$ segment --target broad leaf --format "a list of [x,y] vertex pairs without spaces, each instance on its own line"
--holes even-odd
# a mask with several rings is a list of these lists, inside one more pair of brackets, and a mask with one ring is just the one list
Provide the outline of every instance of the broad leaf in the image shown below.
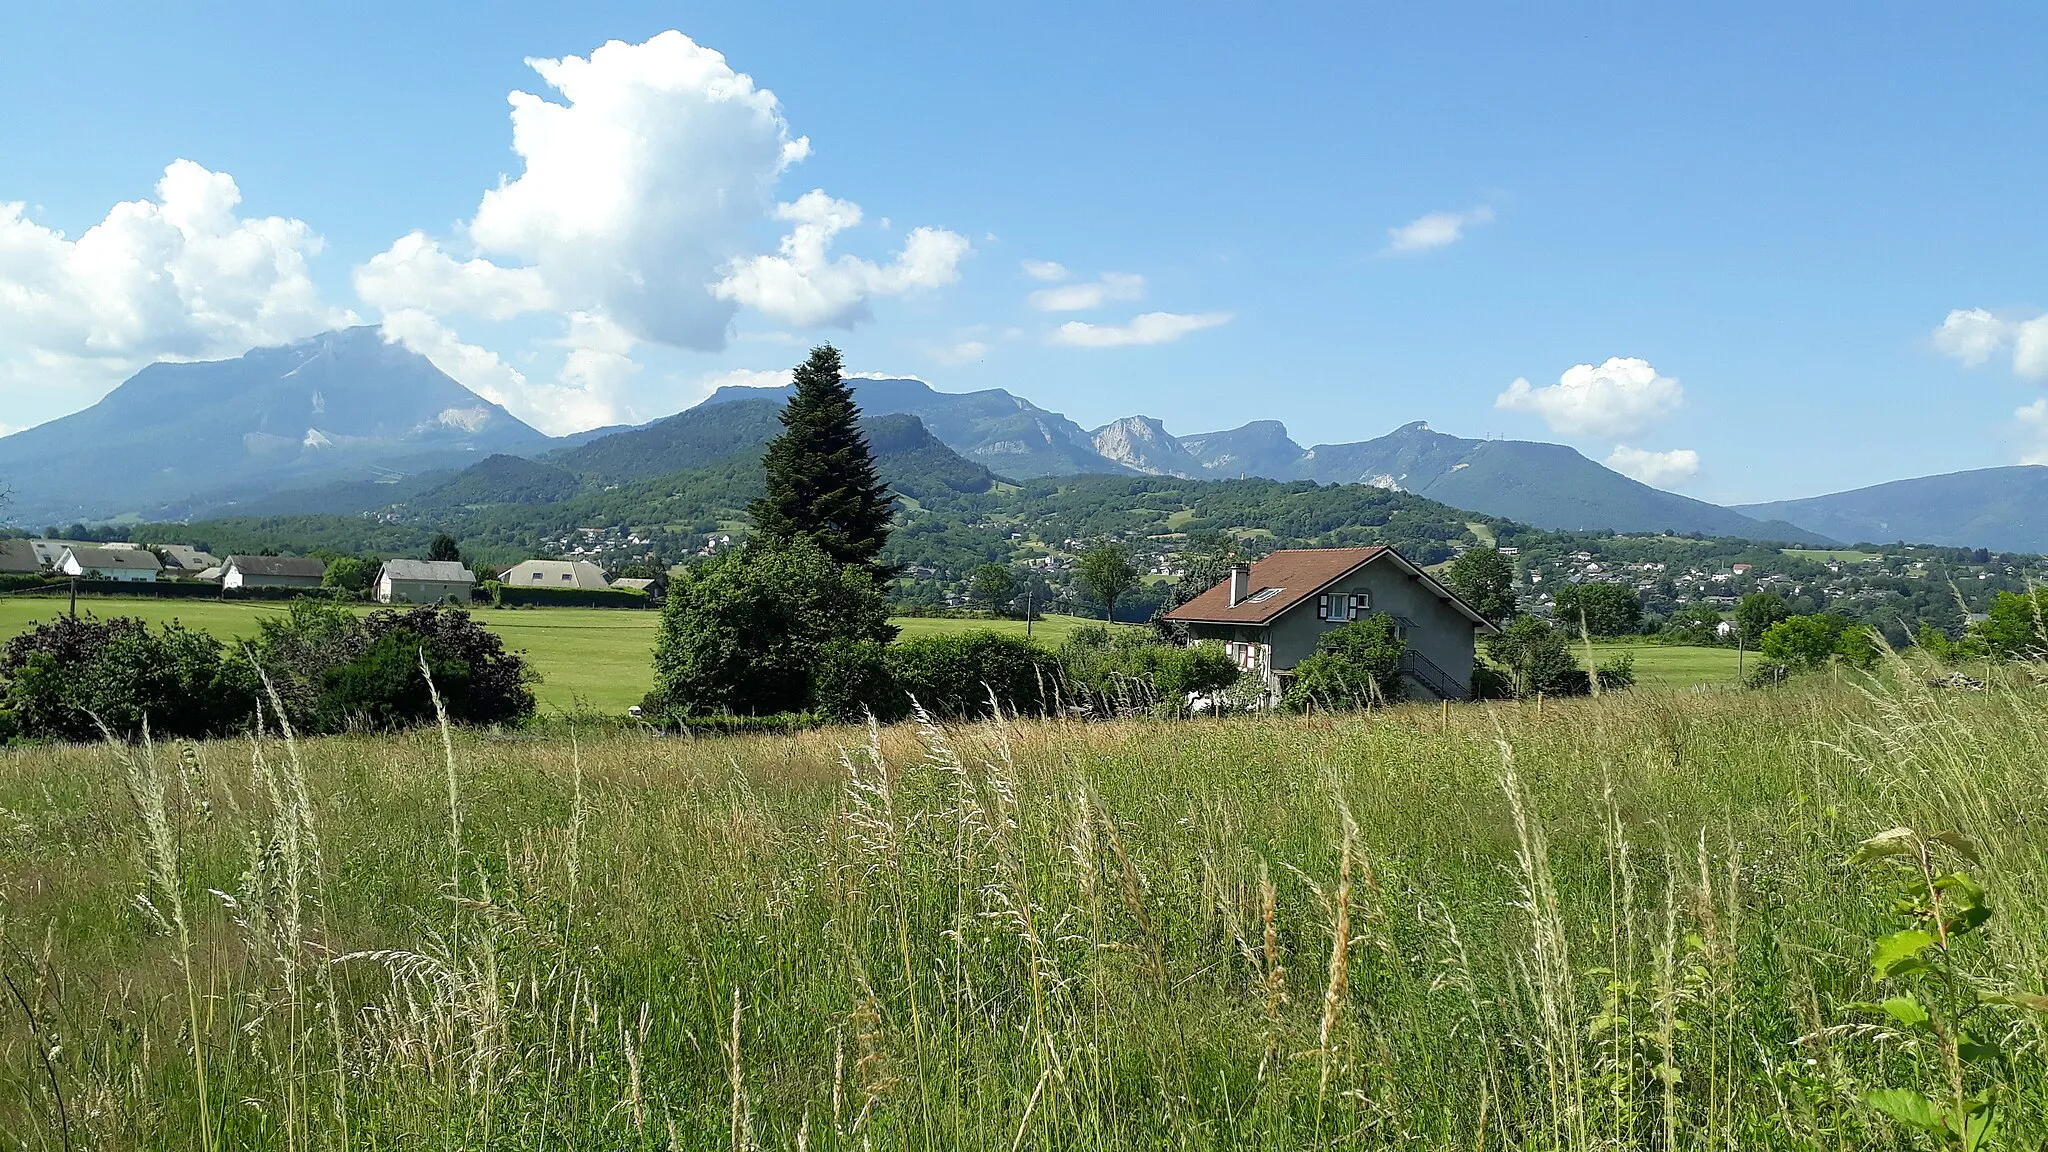
[[1920,967],[1920,955],[1935,944],[1934,936],[1917,929],[1910,929],[1890,934],[1878,940],[1873,950],[1872,963],[1876,976],[1884,978]]
[[1911,996],[1902,996],[1885,1000],[1881,1006],[1884,1012],[1904,1026],[1915,1028],[1925,1025],[1929,1019],[1928,1012]]
[[1880,833],[1861,842],[1858,849],[1849,859],[1849,864],[1859,864],[1882,858],[1910,854],[1914,851],[1914,846],[1917,836],[1910,827],[1901,826]]
[[1945,844],[1965,859],[1974,864],[1980,862],[1978,849],[1970,838],[1956,831],[1949,830],[1936,833],[1927,838],[1931,841]]
[[1865,1099],[1870,1106],[1900,1122],[1930,1132],[1938,1132],[1944,1128],[1944,1112],[1921,1093],[1909,1089],[1889,1088],[1873,1090],[1866,1094]]

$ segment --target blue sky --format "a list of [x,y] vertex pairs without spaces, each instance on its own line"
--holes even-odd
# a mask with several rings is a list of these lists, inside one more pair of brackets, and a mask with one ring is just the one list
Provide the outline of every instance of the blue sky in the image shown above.
[[[2048,8],[1732,4],[1692,15],[1625,5],[1293,10],[1182,3],[1021,7],[1004,13],[966,5],[172,5],[15,11],[0,53],[0,341],[0,426],[23,427],[84,406],[149,359],[222,356],[350,320],[374,323],[550,431],[668,414],[722,381],[759,381],[830,338],[858,371],[917,375],[948,391],[1005,387],[1090,426],[1142,412],[1185,434],[1277,417],[1305,444],[1366,439],[1418,418],[1454,434],[1558,440],[1678,491],[1726,502],[1796,496],[1932,472],[2048,459],[2048,71],[2038,67]],[[526,92],[527,139],[515,150],[513,92]]]

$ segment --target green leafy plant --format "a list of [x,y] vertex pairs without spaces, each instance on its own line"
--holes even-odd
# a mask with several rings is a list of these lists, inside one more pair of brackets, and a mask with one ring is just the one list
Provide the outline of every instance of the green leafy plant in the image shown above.
[[1906,925],[1874,940],[1871,952],[1872,975],[1891,996],[1853,1007],[1888,1018],[1909,1052],[1931,1058],[1938,1080],[1917,1086],[1886,1086],[1867,1091],[1863,1099],[1869,1106],[1905,1126],[1928,1133],[1946,1145],[1971,1150],[1992,1147],[1999,1128],[1999,1089],[2007,1080],[2006,1056],[1995,1035],[2004,1007],[2048,1010],[2048,999],[2004,987],[1972,970],[1982,960],[1981,931],[1994,915],[1985,891],[1964,867],[1979,864],[1978,847],[1967,837],[1951,830],[1924,835],[1903,825],[1864,840],[1848,863],[1877,870],[1892,913]]

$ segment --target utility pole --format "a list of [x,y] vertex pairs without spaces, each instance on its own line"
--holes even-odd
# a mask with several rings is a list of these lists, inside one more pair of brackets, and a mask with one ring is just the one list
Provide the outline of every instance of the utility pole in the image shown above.
[[77,619],[77,576],[73,575],[69,581],[70,604],[69,613],[72,619]]
[[1032,622],[1034,614],[1035,586],[1027,587],[1027,605],[1025,617],[1026,623],[1026,636],[1028,641],[1032,635]]

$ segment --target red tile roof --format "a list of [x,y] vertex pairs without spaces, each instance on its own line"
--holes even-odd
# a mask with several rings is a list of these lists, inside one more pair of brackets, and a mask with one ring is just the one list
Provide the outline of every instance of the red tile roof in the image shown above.
[[[1246,600],[1230,607],[1228,578],[1163,617],[1178,622],[1266,624],[1306,601],[1337,580],[1382,557],[1388,557],[1406,573],[1417,578],[1488,632],[1496,629],[1471,608],[1391,547],[1376,546],[1343,548],[1278,550],[1250,566]],[[1267,589],[1278,589],[1277,594],[1256,603],[1250,598]]]

